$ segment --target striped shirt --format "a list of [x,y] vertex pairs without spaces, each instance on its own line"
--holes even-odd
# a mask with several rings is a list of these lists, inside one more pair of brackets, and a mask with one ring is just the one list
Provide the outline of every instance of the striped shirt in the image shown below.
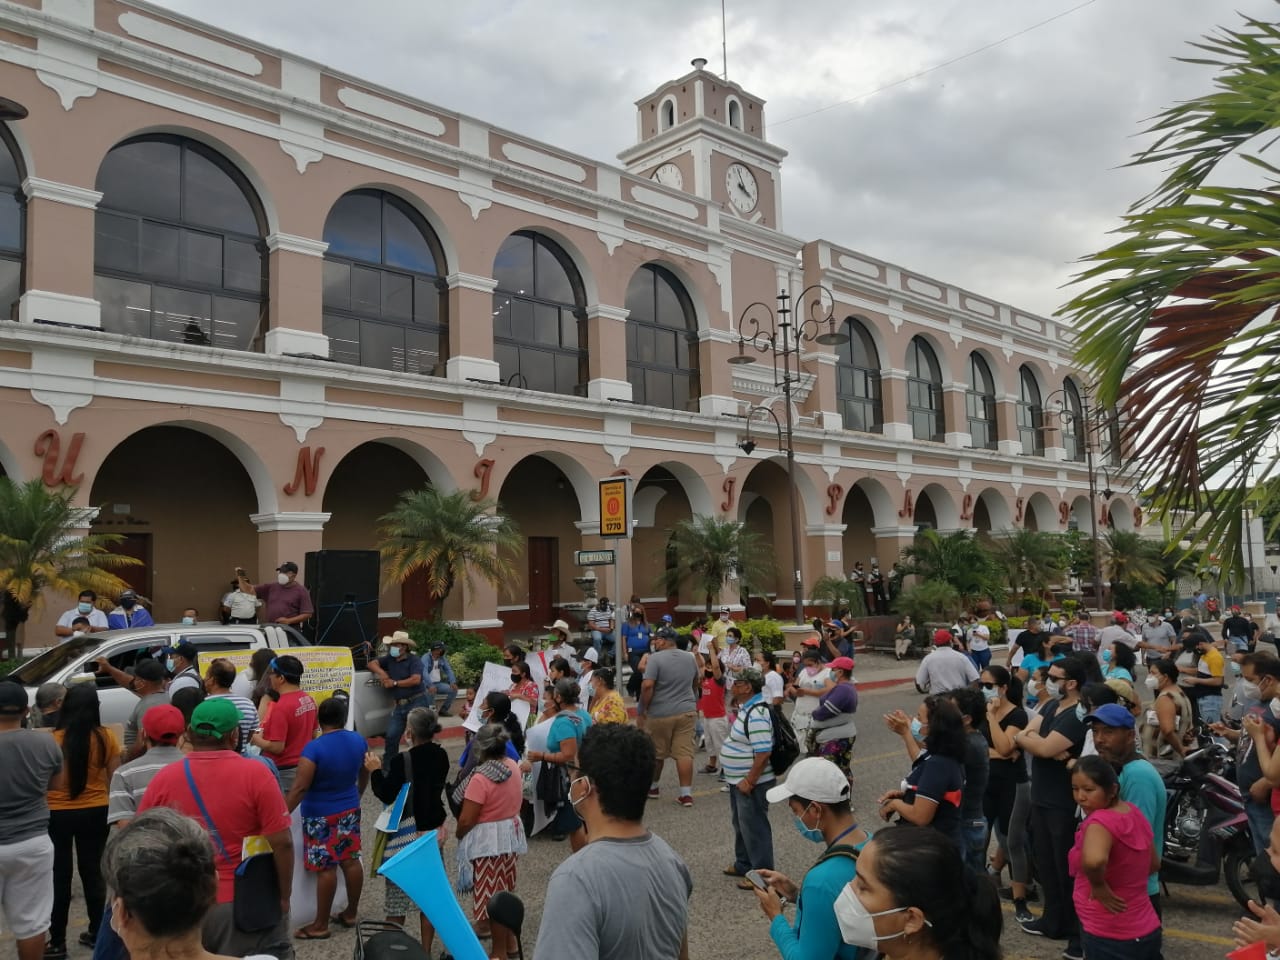
[[244,753],[253,734],[259,728],[259,718],[253,702],[245,697],[233,694],[214,694],[207,699],[224,698],[230,700],[241,713],[240,730],[240,752]]
[[177,746],[153,746],[138,758],[117,768],[110,782],[107,820],[109,824],[132,819],[136,814],[138,804],[156,773],[169,764],[183,759],[185,755]]
[[[772,715],[761,695],[757,694],[740,706],[720,751],[720,761],[725,780],[730,786],[735,785],[747,777],[753,765],[756,755],[771,753],[773,745]],[[767,761],[758,779],[759,783],[773,780],[775,776]]]

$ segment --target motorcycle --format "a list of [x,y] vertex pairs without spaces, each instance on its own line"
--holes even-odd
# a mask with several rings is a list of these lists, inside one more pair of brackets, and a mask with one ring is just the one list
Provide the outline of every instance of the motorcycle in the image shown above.
[[1221,743],[1210,741],[1207,745],[1186,756],[1179,768],[1164,776],[1168,800],[1164,832],[1164,848],[1159,877],[1166,890],[1169,883],[1213,887],[1223,876],[1234,898],[1245,909],[1250,899],[1257,900],[1260,896],[1252,868],[1255,854],[1242,794],[1236,783],[1224,775],[1231,754]]

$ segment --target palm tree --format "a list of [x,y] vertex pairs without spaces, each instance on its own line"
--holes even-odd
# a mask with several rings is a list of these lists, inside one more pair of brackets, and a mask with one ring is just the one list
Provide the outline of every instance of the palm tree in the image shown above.
[[[1157,139],[1133,158],[1132,165],[1158,164],[1169,168],[1160,186],[1129,208],[1115,244],[1091,257],[1076,282],[1091,284],[1065,306],[1078,327],[1078,360],[1097,375],[1096,396],[1104,408],[1121,407],[1125,452],[1135,485],[1153,491],[1150,514],[1175,526],[1175,540],[1186,536],[1206,505],[1209,481],[1221,488],[1199,533],[1228,569],[1241,569],[1242,510],[1251,499],[1257,513],[1280,501],[1280,485],[1264,482],[1277,474],[1277,456],[1268,443],[1280,421],[1280,265],[1280,206],[1276,202],[1280,169],[1261,158],[1280,122],[1280,25],[1247,18],[1239,29],[1220,29],[1194,45],[1198,56],[1184,62],[1216,68],[1213,91],[1164,110],[1150,127]],[[1221,174],[1236,175],[1250,169],[1262,182],[1253,187],[1224,184]]]
[[689,583],[693,590],[703,595],[706,615],[710,616],[712,608],[731,573],[735,573],[741,580],[743,590],[749,590],[752,584],[761,584],[774,570],[771,548],[764,544],[759,536],[740,522],[711,516],[695,515],[676,524],[671,532],[670,547],[674,555],[675,564],[668,569],[662,582],[669,594],[678,593],[682,584]]
[[995,563],[1003,570],[1012,594],[1030,593],[1041,599],[1050,584],[1059,582],[1067,571],[1069,563],[1068,545],[1057,534],[1020,528],[1008,532],[991,540]]
[[853,616],[863,617],[868,616],[866,597],[862,584],[852,581],[846,577],[824,576],[818,579],[809,590],[810,598],[816,601],[826,601],[830,603],[833,615],[837,609],[848,608]]
[[473,500],[467,491],[444,493],[432,485],[418,490],[404,492],[394,509],[380,518],[381,550],[384,585],[400,584],[419,571],[425,572],[427,589],[434,602],[431,619],[438,622],[442,617],[445,603],[460,578],[469,590],[474,587],[473,572],[494,586],[512,577],[512,567],[507,557],[520,551],[524,545],[515,524],[501,512],[498,503],[491,499]]
[[926,581],[939,581],[952,585],[965,608],[969,608],[976,599],[999,592],[999,573],[989,552],[971,531],[964,530],[941,534],[931,528],[917,533],[914,543],[902,551],[904,573],[915,575]]
[[6,635],[6,656],[13,660],[22,648],[17,632],[34,610],[39,610],[48,591],[74,596],[86,589],[105,595],[118,593],[127,585],[109,570],[141,564],[137,559],[110,553],[107,547],[123,539],[118,535],[78,534],[84,523],[81,509],[73,505],[75,488],[50,489],[38,478],[21,484],[0,476],[0,589],[3,593],[3,619]]
[[1119,594],[1136,585],[1159,586],[1165,582],[1163,548],[1159,543],[1146,539],[1134,531],[1108,530],[1104,540],[1104,570],[1112,586],[1112,593],[1118,607],[1122,604]]

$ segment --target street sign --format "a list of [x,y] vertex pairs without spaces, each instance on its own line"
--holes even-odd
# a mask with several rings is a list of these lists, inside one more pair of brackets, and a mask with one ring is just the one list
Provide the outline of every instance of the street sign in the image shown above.
[[581,550],[575,551],[575,565],[580,566],[613,565],[616,561],[615,550]]
[[598,480],[600,537],[605,538],[630,538],[632,530],[629,516],[628,489],[627,477]]

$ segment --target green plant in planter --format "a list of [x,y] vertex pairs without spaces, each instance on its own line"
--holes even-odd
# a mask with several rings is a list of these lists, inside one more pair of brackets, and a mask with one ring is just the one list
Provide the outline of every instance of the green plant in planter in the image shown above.
[[783,648],[785,644],[785,638],[779,622],[770,617],[747,620],[739,625],[742,631],[744,642],[750,646],[755,642],[759,643],[762,652],[773,652]]
[[456,624],[444,621],[407,621],[406,628],[419,655],[425,655],[437,641],[445,643],[447,657],[457,676],[459,687],[474,687],[479,681],[486,663],[496,663],[502,660],[502,649],[492,644],[483,635],[459,629]]
[[846,578],[827,575],[819,578],[809,590],[811,600],[827,602],[831,606],[832,614],[838,608],[848,607],[854,617],[867,617],[865,593],[862,585]]
[[924,580],[904,589],[893,606],[902,614],[910,615],[917,626],[932,622],[950,623],[957,618],[962,608],[960,593],[951,584],[937,580]]

